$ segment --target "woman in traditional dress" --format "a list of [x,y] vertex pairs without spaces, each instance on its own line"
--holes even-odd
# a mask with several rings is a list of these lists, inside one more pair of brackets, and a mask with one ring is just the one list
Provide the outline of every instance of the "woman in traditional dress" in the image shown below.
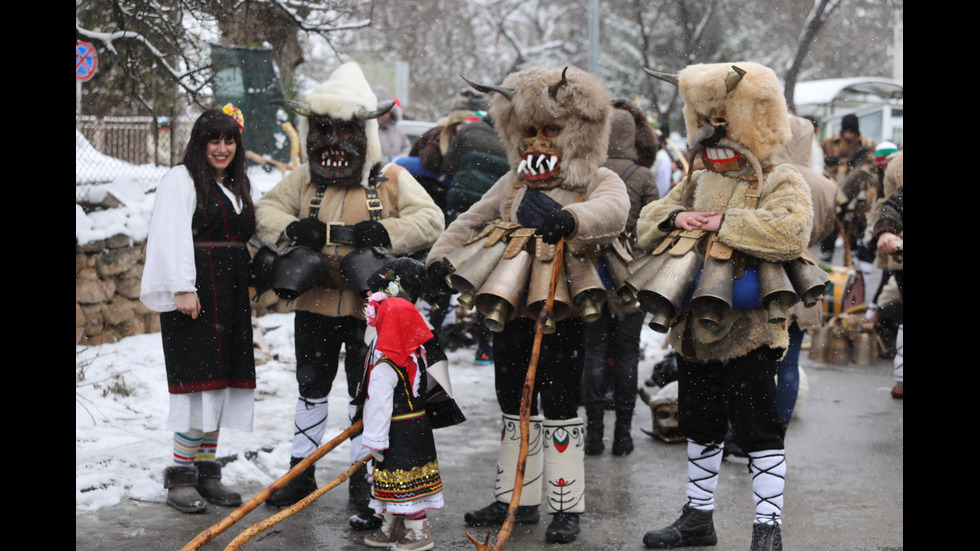
[[245,151],[242,145],[242,116],[231,103],[222,109],[208,109],[196,120],[182,162],[167,172],[158,186],[148,235],[145,266],[141,286],[141,302],[161,314],[161,328],[170,400],[167,430],[173,430],[173,465],[164,471],[164,486],[168,491],[167,503],[183,513],[197,513],[206,510],[206,500],[225,506],[238,506],[242,496],[221,484],[221,464],[216,459],[220,427],[252,431],[255,376],[249,291],[249,252],[246,246],[255,229],[254,207],[256,196],[245,172]]

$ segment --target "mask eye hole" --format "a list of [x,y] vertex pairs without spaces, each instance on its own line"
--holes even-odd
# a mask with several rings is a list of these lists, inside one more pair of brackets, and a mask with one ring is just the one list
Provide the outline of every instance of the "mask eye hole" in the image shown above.
[[547,125],[542,128],[542,133],[545,137],[550,138],[554,138],[561,134],[562,130],[561,126],[553,125]]
[[524,137],[527,138],[533,138],[537,136],[538,132],[536,127],[527,127],[524,133]]

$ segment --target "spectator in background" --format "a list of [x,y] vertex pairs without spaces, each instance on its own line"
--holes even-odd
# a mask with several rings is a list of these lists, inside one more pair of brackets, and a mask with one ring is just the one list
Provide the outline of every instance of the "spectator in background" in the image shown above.
[[658,197],[664,197],[670,190],[673,185],[673,176],[674,168],[672,159],[666,148],[666,141],[669,136],[669,127],[665,122],[661,127],[655,130],[659,146],[654,163],[651,169],[655,177],[658,193]]
[[[615,290],[610,290],[600,318],[585,327],[583,398],[587,419],[585,451],[586,455],[597,455],[603,452],[605,393],[607,376],[613,389],[613,401],[615,405],[615,419],[612,453],[617,456],[631,454],[634,446],[630,433],[637,392],[637,370],[640,352],[639,343],[645,313],[637,308],[624,305]],[[657,183],[650,169],[659,153],[657,139],[642,110],[626,100],[614,100],[611,116],[611,126],[607,161],[603,166],[617,172],[626,185],[630,200],[630,210],[624,232],[619,239],[628,251],[635,243],[635,226],[641,207],[659,198]]]
[[398,124],[403,115],[400,103],[385,86],[377,85],[373,90],[380,106],[395,103],[391,110],[378,118],[379,128],[378,132],[381,145],[382,155],[386,161],[394,157],[407,155],[411,148],[411,143]]

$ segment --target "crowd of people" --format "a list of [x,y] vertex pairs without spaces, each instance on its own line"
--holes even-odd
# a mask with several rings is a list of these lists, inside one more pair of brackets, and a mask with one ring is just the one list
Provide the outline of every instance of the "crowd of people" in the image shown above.
[[[289,507],[318,489],[314,465],[294,469],[318,449],[327,426],[328,397],[343,358],[349,415],[341,425],[363,424],[351,439],[351,463],[365,463],[349,480],[350,528],[366,531],[365,545],[405,551],[434,547],[426,510],[444,507],[442,479],[432,430],[466,420],[446,391],[450,371],[442,348],[459,336],[445,330],[452,297],[474,311],[475,363],[491,366],[502,427],[491,502],[462,516],[468,526],[539,523],[542,513],[551,515],[544,540],[562,544],[577,540],[589,493],[585,456],[603,454],[608,440],[615,456],[631,454],[641,328],[649,315],[667,331],[677,364],[679,429],[687,439],[688,484],[679,519],[641,538],[650,549],[717,544],[712,517],[720,462],[732,449],[749,458],[756,517],[752,527],[752,549],[781,549],[781,516],[787,467],[783,442],[799,386],[799,356],[805,333],[823,323],[817,307],[779,303],[758,292],[765,272],[797,263],[815,267],[841,235],[864,263],[876,259],[887,275],[874,301],[895,281],[900,312],[878,317],[895,332],[895,398],[902,398],[902,152],[892,143],[875,144],[861,137],[856,119],[845,118],[841,133],[818,145],[813,122],[789,113],[773,71],[747,63],[693,65],[674,75],[648,72],[679,87],[695,170],[675,179],[675,161],[665,154],[665,135],[634,102],[613,99],[600,79],[575,67],[523,68],[496,84],[472,83],[454,100],[445,119],[412,144],[397,131],[402,107],[386,88],[370,86],[356,62],[343,64],[302,100],[277,102],[297,116],[307,161],[260,198],[246,176],[241,113],[232,105],[205,111],[195,124],[182,161],[160,182],[149,231],[141,301],[161,314],[173,436],[173,465],[164,472],[167,503],[185,514],[243,503],[240,494],[222,484],[216,449],[221,426],[251,431],[255,384],[250,301],[255,292],[273,292],[294,305],[297,395],[289,469],[302,471],[265,501],[272,507]],[[713,279],[744,297],[723,305],[700,289]],[[615,411],[612,438],[603,437],[606,407]],[[524,388],[533,368],[533,392]],[[820,167],[811,162],[819,146]]]

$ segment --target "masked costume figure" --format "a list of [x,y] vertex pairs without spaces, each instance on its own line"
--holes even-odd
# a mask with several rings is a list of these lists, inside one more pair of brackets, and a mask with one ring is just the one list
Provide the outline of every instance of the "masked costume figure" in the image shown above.
[[564,238],[568,286],[559,284],[553,314],[543,339],[537,373],[529,439],[530,449],[516,522],[526,524],[539,522],[538,507],[544,490],[549,511],[555,515],[545,535],[548,542],[573,542],[579,531],[578,515],[584,511],[584,426],[577,414],[583,366],[583,317],[596,315],[606,295],[600,279],[587,293],[588,283],[598,249],[616,238],[622,231],[630,205],[625,185],[616,173],[601,166],[607,155],[610,98],[608,90],[593,76],[575,68],[553,69],[534,67],[509,75],[499,87],[473,85],[482,92],[496,92],[490,106],[499,133],[505,144],[511,169],[448,227],[433,247],[427,260],[430,280],[444,286],[448,274],[463,305],[475,305],[485,316],[486,326],[495,331],[493,353],[497,398],[503,414],[502,440],[498,462],[494,504],[466,514],[465,519],[471,526],[503,523],[513,489],[520,442],[519,417],[521,395],[532,348],[537,314],[546,298],[557,243]]
[[[299,264],[273,287],[280,297],[295,299],[295,341],[299,392],[291,457],[292,466],[311,454],[320,444],[327,423],[327,398],[337,371],[340,351],[344,346],[348,395],[353,397],[360,379],[365,352],[363,310],[366,298],[357,270],[346,272],[350,261],[358,257],[350,253],[377,255],[380,247],[394,255],[404,255],[427,249],[445,226],[442,212],[410,174],[395,164],[383,164],[376,117],[386,109],[378,109],[376,97],[356,63],[345,63],[305,98],[305,102],[279,102],[301,115],[300,135],[307,148],[308,162],[290,173],[256,204],[257,232],[262,242],[280,252],[276,262],[288,265],[287,256],[304,254],[317,269],[305,270]],[[312,467],[267,500],[273,506],[291,505],[317,488]],[[351,477],[351,502],[366,510],[369,488],[362,473]],[[318,274],[316,278],[306,277],[307,272]]]
[[688,498],[680,518],[667,528],[646,533],[643,544],[654,549],[717,543],[712,520],[714,496],[729,421],[734,425],[737,444],[748,454],[756,508],[752,549],[781,549],[780,518],[786,462],[783,443],[784,429],[776,408],[774,379],[776,363],[788,345],[786,309],[805,293],[794,287],[770,293],[769,274],[788,276],[810,239],[813,214],[809,189],[796,167],[772,164],[771,159],[790,137],[787,110],[777,78],[770,69],[749,62],[689,66],[677,75],[650,74],[677,84],[685,102],[684,115],[691,147],[702,156],[706,170],[695,172],[662,199],[644,207],[637,225],[639,246],[652,252],[649,258],[639,259],[631,278],[641,305],[653,315],[653,324],[670,332],[670,342],[681,355],[678,365],[680,432],[688,437]]

